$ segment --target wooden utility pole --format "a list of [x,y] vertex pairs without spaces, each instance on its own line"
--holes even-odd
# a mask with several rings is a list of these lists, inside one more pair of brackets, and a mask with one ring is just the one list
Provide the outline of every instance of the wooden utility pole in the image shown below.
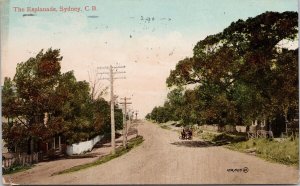
[[137,111],[133,110],[132,111],[132,122],[135,122],[135,112]]
[[120,99],[124,100],[124,102],[121,102],[119,103],[123,105],[123,146],[126,147],[127,147],[127,132],[128,134],[127,120],[126,115],[127,117],[127,105],[132,104],[131,102],[128,102],[128,100],[132,99],[130,98],[125,97]]
[[101,72],[97,74],[108,74],[109,76],[109,78],[102,78],[101,76],[100,80],[103,79],[109,80],[110,82],[110,93],[111,115],[111,138],[112,154],[115,154],[115,124],[114,111],[115,99],[117,98],[114,94],[114,80],[117,79],[125,79],[125,77],[114,77],[115,74],[125,73],[125,71],[118,71],[119,68],[125,68],[125,66],[115,66],[109,65],[111,66],[99,67],[97,68],[100,69],[107,69],[110,71],[108,72]]
[[135,111],[136,120],[137,120],[138,110]]
[[127,112],[128,113],[129,121],[132,122],[133,117],[133,113],[132,109],[129,108]]

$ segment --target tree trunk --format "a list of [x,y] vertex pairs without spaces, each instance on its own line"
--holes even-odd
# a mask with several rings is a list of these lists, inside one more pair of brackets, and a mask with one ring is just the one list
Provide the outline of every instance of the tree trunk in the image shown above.
[[30,154],[33,154],[34,150],[34,142],[33,138],[31,138],[30,143]]
[[31,138],[30,136],[27,142],[27,154],[31,154],[31,144],[30,146],[31,142]]
[[287,126],[288,122],[287,117],[288,109],[284,109],[284,116],[285,120],[286,132],[285,130],[286,134],[286,136],[288,131],[287,130]]

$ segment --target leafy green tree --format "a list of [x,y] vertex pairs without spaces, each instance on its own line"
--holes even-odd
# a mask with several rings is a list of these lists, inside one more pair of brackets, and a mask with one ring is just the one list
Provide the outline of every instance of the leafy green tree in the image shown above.
[[149,113],[144,117],[148,120],[151,120],[151,113]]
[[[203,120],[214,122],[223,123],[232,123],[249,122],[249,120],[259,118],[272,118],[278,114],[284,112],[285,116],[288,110],[298,105],[298,101],[297,97],[298,93],[298,50],[285,49],[280,46],[280,42],[287,40],[295,40],[298,33],[298,16],[297,12],[285,12],[281,13],[273,12],[267,12],[250,19],[244,20],[239,20],[233,23],[218,34],[211,35],[198,42],[194,49],[194,53],[193,57],[179,61],[174,71],[172,70],[166,82],[169,87],[174,86],[185,86],[191,84],[199,86],[199,90],[195,90],[202,96],[197,97],[198,107],[194,107],[200,114]],[[190,103],[195,104],[195,100],[193,99]],[[193,110],[191,107],[186,110]],[[188,117],[194,117],[193,114]]]
[[14,90],[14,85],[11,79],[7,77],[5,77],[4,82],[4,84],[2,88],[2,98],[3,96],[2,103],[2,115],[8,118],[10,115],[10,113],[14,113],[14,107],[16,103],[17,99],[16,94]]
[[151,113],[151,119],[159,123],[163,123],[169,121],[170,114],[168,108],[160,106],[161,107],[154,107]]
[[5,141],[6,141],[7,147],[11,150],[15,150],[14,147],[24,145],[24,138],[27,138],[26,130],[25,126],[20,124],[20,122],[16,122],[13,120],[19,120],[23,119],[19,116],[20,112],[20,101],[17,97],[17,96],[14,83],[10,78],[6,77],[5,76],[4,83],[4,84],[2,88],[2,116],[6,118],[7,122],[6,121],[2,121],[2,136]]
[[[59,83],[60,71],[60,62],[62,58],[59,53],[59,50],[54,50],[50,49],[43,53],[43,50],[38,53],[35,58],[31,58],[25,62],[19,63],[17,66],[16,73],[13,80],[15,84],[17,97],[15,100],[18,102],[15,109],[12,109],[11,116],[17,116],[17,120],[15,122],[27,129],[26,131],[27,139],[30,144],[31,153],[33,150],[33,140],[37,140],[41,138],[44,138],[50,134],[53,130],[48,130],[48,128],[57,131],[61,130],[61,126],[44,126],[44,117],[45,113],[55,112],[63,104],[63,100],[57,98],[55,90]],[[54,120],[58,118],[53,118]]]
[[169,104],[169,108],[170,116],[169,120],[176,121],[182,120],[181,119],[182,113],[183,115],[182,109],[184,106],[184,92],[183,88],[177,88],[170,91],[167,96]]
[[[62,74],[60,64],[62,58],[60,55],[60,50],[53,50],[50,48],[45,52],[42,50],[35,56],[17,65],[16,73],[13,80],[6,78],[2,89],[2,100],[3,116],[9,119],[9,122],[3,124],[3,136],[10,148],[17,146],[22,147],[24,144],[30,146],[29,153],[33,152],[33,142],[41,140],[45,142],[52,140],[53,137],[58,135],[63,136],[69,144],[89,139],[96,135],[110,131],[110,108],[108,102],[100,97],[95,98],[90,95],[90,87],[88,82],[84,81],[77,81],[72,70]],[[115,112],[116,118],[116,129],[122,128],[122,111],[116,106]]]

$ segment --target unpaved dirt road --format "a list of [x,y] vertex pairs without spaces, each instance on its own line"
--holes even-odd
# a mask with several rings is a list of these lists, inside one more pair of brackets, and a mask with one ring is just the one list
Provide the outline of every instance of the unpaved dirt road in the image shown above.
[[[220,184],[286,184],[288,183],[293,184],[298,183],[298,178],[299,174],[296,168],[268,162],[254,156],[241,153],[229,150],[222,147],[216,147],[208,146],[199,140],[187,141],[179,140],[176,132],[160,128],[160,126],[144,121],[138,125],[138,130],[140,135],[144,136],[145,140],[143,144],[120,157],[101,165],[76,172],[57,176],[40,176],[40,179],[30,179],[32,175],[28,174],[28,179],[18,183],[18,177],[14,178],[16,183],[25,184],[184,184],[198,184],[200,183],[205,184],[209,183]],[[233,172],[227,169],[243,169],[248,167],[248,172],[239,171]]]

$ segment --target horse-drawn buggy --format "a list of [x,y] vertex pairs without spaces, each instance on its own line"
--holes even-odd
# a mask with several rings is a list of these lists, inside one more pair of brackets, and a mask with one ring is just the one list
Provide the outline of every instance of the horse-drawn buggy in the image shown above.
[[192,129],[188,128],[183,128],[182,132],[181,130],[181,135],[179,137],[180,139],[185,140],[192,140]]

